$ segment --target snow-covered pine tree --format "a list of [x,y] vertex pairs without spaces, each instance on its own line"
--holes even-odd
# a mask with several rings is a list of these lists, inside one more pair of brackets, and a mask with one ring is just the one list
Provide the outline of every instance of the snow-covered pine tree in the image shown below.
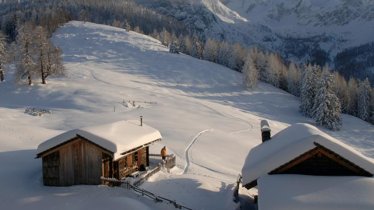
[[313,111],[317,89],[318,78],[317,73],[318,75],[318,71],[320,71],[318,66],[313,66],[310,64],[305,67],[305,69],[303,75],[300,93],[300,98],[301,102],[300,107],[300,112],[304,115],[308,117],[313,117]]
[[0,82],[4,81],[4,64],[5,64],[7,59],[6,46],[5,36],[0,32]]
[[257,85],[259,74],[257,67],[256,67],[252,57],[249,54],[246,59],[242,71],[243,77],[243,81],[244,85],[248,88],[253,88],[257,86]]
[[365,80],[360,82],[359,84],[358,93],[357,108],[358,106],[358,117],[363,120],[367,121],[369,119],[370,115],[370,91],[371,89],[369,81],[367,77]]
[[319,87],[315,99],[315,109],[313,114],[316,121],[317,125],[323,126],[329,129],[334,130],[339,130],[342,124],[341,117],[341,107],[340,102],[333,90],[333,75],[328,73],[324,73],[319,83]]

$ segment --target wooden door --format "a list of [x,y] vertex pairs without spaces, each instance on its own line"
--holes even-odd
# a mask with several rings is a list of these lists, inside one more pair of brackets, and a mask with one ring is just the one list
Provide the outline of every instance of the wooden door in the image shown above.
[[72,145],[72,154],[74,177],[74,184],[77,185],[82,184],[82,170],[84,166],[82,164],[82,145],[80,140]]

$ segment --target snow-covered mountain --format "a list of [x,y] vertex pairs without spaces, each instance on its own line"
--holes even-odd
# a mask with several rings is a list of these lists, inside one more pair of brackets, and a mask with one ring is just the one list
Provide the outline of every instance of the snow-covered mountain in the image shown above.
[[[337,54],[346,50],[374,42],[374,1],[368,0],[282,0],[192,0],[188,1],[172,0],[135,0],[142,4],[155,8],[164,13],[174,16],[208,36],[231,41],[244,43],[250,46],[255,45],[268,50],[279,52],[286,58],[299,62],[316,62],[322,65],[326,62],[334,66],[334,60]],[[367,66],[361,60],[360,66]],[[356,60],[356,56],[352,55],[351,59]],[[347,71],[345,68],[340,70]]]
[[[161,142],[151,146],[151,152],[157,155],[164,144],[177,156],[177,167],[169,172],[161,171],[141,186],[157,195],[166,197],[193,209],[236,209],[237,205],[232,200],[233,188],[248,151],[260,142],[260,121],[265,118],[269,120],[273,135],[291,124],[302,122],[307,123],[312,121],[304,117],[298,112],[299,102],[297,98],[270,85],[261,83],[255,90],[246,90],[242,84],[241,74],[216,64],[181,54],[173,54],[156,39],[131,31],[103,25],[73,21],[61,27],[54,33],[52,41],[63,50],[63,59],[67,77],[59,78],[50,78],[47,85],[35,84],[29,87],[16,84],[13,80],[12,70],[8,71],[5,82],[0,83],[0,171],[0,209],[15,210],[28,209],[32,210],[49,209],[61,210],[70,209],[140,209],[171,210],[175,207],[164,203],[157,203],[125,189],[100,186],[46,187],[42,183],[42,167],[40,159],[35,159],[37,145],[56,135],[72,129],[124,120],[138,119],[142,116],[145,123],[159,130],[164,138]],[[343,126],[340,132],[325,131],[354,147],[370,157],[374,158],[373,125],[351,116],[343,115]],[[25,111],[25,107],[40,109],[49,111],[41,116]],[[134,101],[136,106],[131,105],[128,101]]]

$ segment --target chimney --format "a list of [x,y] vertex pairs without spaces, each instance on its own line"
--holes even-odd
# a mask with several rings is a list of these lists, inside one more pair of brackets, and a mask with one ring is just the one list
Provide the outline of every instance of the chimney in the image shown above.
[[140,116],[140,126],[143,126],[143,116]]
[[267,120],[262,120],[261,123],[261,130],[262,138],[262,142],[265,142],[271,139],[271,130],[269,124]]

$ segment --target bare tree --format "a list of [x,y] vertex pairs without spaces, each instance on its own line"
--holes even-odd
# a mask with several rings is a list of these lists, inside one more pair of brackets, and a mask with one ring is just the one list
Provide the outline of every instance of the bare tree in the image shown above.
[[35,28],[34,33],[34,39],[36,43],[36,45],[35,46],[38,52],[38,59],[37,57],[38,65],[38,76],[40,76],[42,83],[42,84],[46,84],[46,80],[48,76],[53,75],[62,75],[64,72],[64,70],[61,59],[61,50],[53,45],[53,43],[48,39],[47,34],[43,27],[39,26]]
[[18,80],[24,79],[26,76],[28,81],[28,85],[31,85],[33,80],[33,76],[35,76],[36,63],[35,60],[35,51],[33,39],[32,35],[33,33],[33,25],[30,23],[26,23],[18,29],[17,43],[19,48],[18,50],[17,71],[17,76]]

